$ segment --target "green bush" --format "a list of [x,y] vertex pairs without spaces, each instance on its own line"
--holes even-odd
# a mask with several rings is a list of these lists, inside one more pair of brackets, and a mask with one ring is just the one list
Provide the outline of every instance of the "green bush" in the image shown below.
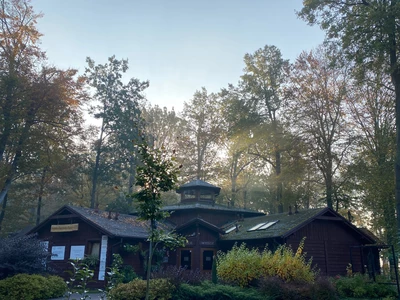
[[351,277],[340,277],[335,280],[335,285],[338,292],[341,297],[366,298],[373,298],[394,297],[397,295],[393,287],[386,284],[380,283],[378,277],[378,282],[373,282],[365,275],[360,274],[356,274]]
[[304,243],[304,238],[300,243],[296,252],[294,253],[292,249],[286,245],[282,245],[273,253],[268,250],[264,250],[261,254],[261,273],[263,277],[276,276],[287,282],[307,282],[311,283],[315,280],[317,273],[311,268],[312,260],[306,261],[305,254],[303,253]]
[[130,265],[125,265],[121,268],[120,272],[123,277],[122,282],[125,283],[131,282],[133,280],[137,278],[138,278],[138,276],[135,272],[133,267]]
[[227,299],[234,300],[240,300],[244,299],[249,300],[267,300],[271,298],[266,297],[260,293],[254,288],[242,288],[237,286],[233,286],[218,284],[214,284],[209,281],[205,281],[200,285],[195,286],[187,284],[181,284],[179,288],[173,293],[173,300],[207,300],[211,299],[216,300],[223,300]]
[[58,276],[49,276],[44,278],[48,279],[47,280],[47,285],[50,291],[50,298],[54,298],[63,296],[65,293],[67,289],[67,286],[63,278],[62,278]]
[[274,253],[266,249],[261,252],[256,249],[247,249],[243,242],[239,247],[235,244],[231,250],[226,253],[219,252],[217,259],[217,273],[219,278],[226,282],[244,287],[248,287],[254,283],[259,279],[265,277],[277,277],[286,282],[307,282],[312,283],[315,279],[317,274],[311,266],[311,260],[307,261],[303,252],[304,240],[302,240],[295,254],[291,248],[284,245],[280,246]]
[[261,277],[261,268],[260,270],[261,257],[259,251],[256,249],[247,249],[245,243],[242,243],[240,246],[234,245],[231,250],[226,253],[218,252],[217,261],[217,273],[219,278],[226,282],[241,286],[242,287],[248,287],[252,281],[253,281]]
[[35,300],[46,299],[63,296],[66,291],[66,285],[62,278],[55,276],[43,277],[45,276],[37,275],[19,274],[0,281],[0,299],[18,300],[22,299],[27,300]]
[[24,274],[24,273],[35,274],[44,273],[46,268],[45,262],[50,257],[50,253],[45,248],[40,240],[34,235],[24,235],[26,236],[21,236],[6,238],[0,238],[0,279],[2,279],[19,273]]
[[197,285],[206,280],[211,279],[210,274],[202,272],[198,269],[188,270],[184,267],[170,266],[166,266],[168,267],[158,269],[156,272],[152,272],[151,277],[153,279],[165,279],[169,281],[173,286],[177,288],[180,284],[185,283],[193,285]]
[[[146,281],[144,280],[137,279],[125,284],[120,284],[116,287],[110,291],[110,298],[114,300],[124,300],[128,299],[133,300],[140,300],[145,298],[146,292]],[[175,287],[165,279],[152,279],[150,282],[150,299],[153,300],[153,299],[164,300],[172,299],[172,293]]]
[[267,297],[274,300],[288,300],[286,299],[295,300],[334,300],[338,299],[338,297],[334,287],[328,279],[324,278],[319,278],[314,282],[284,282],[281,278],[275,277],[268,277],[266,278],[262,278],[259,282],[259,288],[261,293]]

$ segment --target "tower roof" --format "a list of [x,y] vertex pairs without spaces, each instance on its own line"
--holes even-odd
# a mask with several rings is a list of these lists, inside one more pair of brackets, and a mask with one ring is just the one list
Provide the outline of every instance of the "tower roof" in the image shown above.
[[191,189],[197,189],[195,190],[204,189],[213,190],[218,195],[221,189],[221,188],[206,182],[202,180],[197,179],[182,185],[176,191],[177,193],[181,193],[186,190]]

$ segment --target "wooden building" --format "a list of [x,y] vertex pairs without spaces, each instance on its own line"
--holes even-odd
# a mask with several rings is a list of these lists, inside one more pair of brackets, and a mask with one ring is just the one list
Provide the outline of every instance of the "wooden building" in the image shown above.
[[[333,276],[346,273],[346,268],[351,261],[354,271],[363,271],[363,250],[350,251],[350,247],[357,247],[375,243],[373,236],[357,228],[336,212],[328,208],[309,209],[272,215],[245,209],[215,204],[215,199],[221,189],[201,180],[195,180],[180,187],[177,191],[181,196],[180,204],[163,207],[164,210],[170,212],[170,217],[163,223],[157,224],[167,230],[174,230],[188,239],[187,245],[175,251],[166,251],[162,259],[164,264],[185,267],[189,269],[199,269],[207,273],[211,270],[213,257],[218,250],[228,251],[236,243],[245,242],[248,246],[264,249],[266,245],[272,250],[282,244],[287,244],[296,249],[300,241],[305,237],[305,251],[308,257],[312,257],[314,265],[320,269],[320,274]],[[94,255],[99,257],[99,263],[95,271],[95,277],[99,286],[104,283],[105,269],[110,266],[113,253],[121,253],[125,263],[132,266],[137,274],[144,275],[144,256],[139,254],[147,250],[147,242],[149,223],[140,220],[134,215],[126,215],[72,206],[64,206],[29,232],[36,233],[46,244],[53,255],[51,265],[61,274],[67,267],[69,258],[82,258],[86,255]],[[140,252],[132,253],[125,251],[126,245],[139,245]],[[379,253],[374,253],[376,258]]]

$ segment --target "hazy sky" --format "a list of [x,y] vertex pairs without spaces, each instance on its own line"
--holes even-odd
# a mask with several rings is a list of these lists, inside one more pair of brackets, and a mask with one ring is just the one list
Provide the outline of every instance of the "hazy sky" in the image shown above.
[[115,54],[117,58],[129,58],[129,67],[127,78],[136,77],[142,80],[150,80],[150,86],[145,93],[150,103],[170,108],[174,107],[178,112],[182,109],[184,101],[189,101],[196,90],[204,86],[210,92],[217,92],[229,83],[237,83],[243,69],[243,56],[247,53],[251,53],[266,45],[274,45],[281,49],[283,57],[293,61],[301,51],[312,49],[323,41],[323,33],[318,27],[310,27],[296,16],[295,11],[301,9],[302,1],[297,0],[63,0],[32,0],[32,4],[36,12],[42,12],[45,16],[39,20],[38,28],[44,35],[42,39],[42,47],[47,53],[50,63],[63,68],[72,67],[84,71],[86,56],[90,57],[98,63],[105,63],[108,57]]

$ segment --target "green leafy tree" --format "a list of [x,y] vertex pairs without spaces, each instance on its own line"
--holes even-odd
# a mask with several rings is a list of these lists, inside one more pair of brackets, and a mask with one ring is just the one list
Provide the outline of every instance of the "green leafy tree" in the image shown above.
[[186,155],[180,158],[185,160],[184,168],[183,172],[186,172],[186,177],[193,177],[193,175],[199,179],[206,180],[212,176],[217,158],[218,143],[222,140],[224,132],[224,118],[221,117],[221,104],[219,96],[216,94],[207,92],[206,88],[203,87],[200,91],[196,91],[193,97],[189,102],[185,102],[182,116],[186,123],[186,129],[187,135],[181,139],[181,155]]
[[[280,51],[277,47],[267,45],[263,48],[261,48],[252,54],[246,54],[244,57],[245,66],[244,71],[245,73],[241,76],[242,84],[249,96],[247,101],[253,112],[257,112],[258,118],[260,122],[260,126],[265,126],[261,134],[263,136],[268,135],[268,142],[254,143],[251,148],[250,153],[261,158],[273,168],[276,178],[276,192],[275,190],[276,205],[278,212],[283,212],[282,196],[283,184],[280,179],[280,175],[282,171],[282,154],[283,150],[282,146],[282,126],[279,113],[282,106],[283,96],[283,89],[286,78],[286,73],[288,65],[288,60],[283,59]],[[268,128],[268,133],[263,131]]]
[[400,2],[396,0],[381,1],[377,0],[308,0],[303,2],[303,9],[297,14],[311,25],[318,24],[327,32],[327,38],[335,40],[340,43],[348,57],[355,63],[358,73],[358,77],[362,79],[369,70],[380,68],[391,78],[391,83],[387,86],[394,91],[395,105],[396,134],[395,183],[395,196],[397,216],[397,228],[400,229],[400,131],[400,57]]
[[311,163],[315,163],[322,176],[325,189],[325,200],[328,207],[333,208],[333,197],[335,189],[335,180],[339,180],[339,169],[343,165],[353,140],[350,129],[350,123],[346,121],[346,113],[347,87],[350,81],[347,68],[338,62],[333,62],[330,54],[335,53],[334,57],[340,56],[340,52],[335,52],[333,47],[321,47],[308,53],[304,51],[294,63],[291,76],[291,84],[289,89],[292,100],[288,102],[287,116],[292,122],[295,131],[305,142]]
[[360,137],[357,141],[357,153],[353,160],[354,162],[351,167],[352,177],[358,179],[354,184],[354,189],[358,190],[361,200],[362,207],[368,211],[367,215],[371,216],[371,224],[373,229],[381,235],[380,238],[390,244],[397,245],[395,204],[394,171],[393,166],[395,158],[396,139],[395,138],[395,118],[393,97],[393,91],[388,90],[385,86],[390,79],[378,70],[374,72],[372,71],[367,74],[364,82],[354,86],[352,96],[350,99],[350,108],[351,116],[360,133]]
[[[132,156],[133,150],[132,140],[138,139],[138,132],[140,111],[138,102],[143,99],[142,91],[147,88],[149,83],[147,81],[143,82],[133,77],[126,85],[122,81],[122,77],[128,68],[128,60],[118,60],[113,56],[108,59],[108,63],[96,65],[92,59],[87,58],[88,67],[86,69],[85,74],[88,85],[94,89],[94,93],[93,98],[98,102],[93,102],[90,108],[90,114],[101,121],[99,136],[95,144],[95,160],[93,168],[90,207],[94,208],[96,204],[96,197],[98,181],[101,171],[105,172],[109,172],[113,166],[118,166],[122,167],[123,161],[114,162],[111,160],[107,162],[104,157],[107,153],[113,153],[112,157],[115,157],[119,152],[123,152],[118,157],[128,162],[128,169],[132,174],[136,158]],[[130,187],[134,180],[130,178]]]
[[152,150],[144,140],[138,146],[138,153],[140,154],[142,163],[137,169],[137,179],[136,184],[139,186],[140,190],[132,195],[135,200],[135,204],[140,218],[150,222],[149,235],[149,245],[147,269],[147,279],[146,300],[149,299],[149,288],[152,259],[155,247],[155,244],[162,243],[169,248],[184,246],[187,242],[185,238],[178,236],[163,229],[163,224],[159,222],[166,218],[168,214],[161,210],[162,206],[161,196],[163,192],[168,192],[176,187],[177,177],[179,170],[179,166],[177,166],[174,157],[169,157],[164,148]]

